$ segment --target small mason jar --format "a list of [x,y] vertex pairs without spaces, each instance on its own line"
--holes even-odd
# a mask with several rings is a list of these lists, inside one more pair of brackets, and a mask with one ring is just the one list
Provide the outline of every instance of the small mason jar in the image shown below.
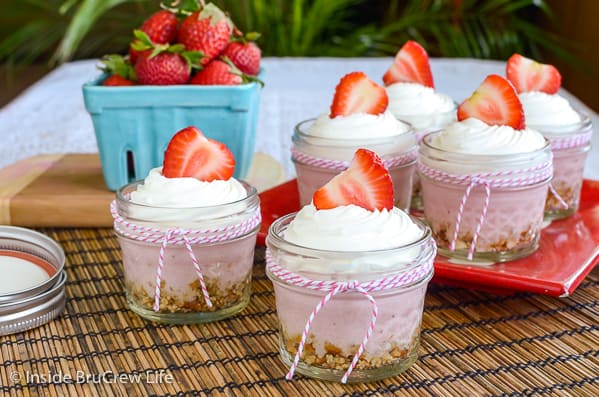
[[[280,330],[279,347],[282,359],[291,369],[288,378],[293,375],[293,371],[318,379],[355,383],[372,381],[396,375],[406,370],[417,358],[425,294],[427,286],[433,274],[433,264],[436,248],[429,228],[416,218],[412,218],[422,232],[422,237],[409,245],[383,250],[356,252],[326,251],[296,245],[285,241],[283,234],[296,214],[292,213],[279,219],[271,225],[267,239],[267,275],[273,283]],[[323,300],[328,292],[299,285],[292,279],[275,274],[273,266],[292,271],[294,275],[311,280],[315,283],[345,283],[354,282],[364,286],[369,282],[376,284],[381,280],[404,279],[405,283],[368,292],[378,307],[378,315],[372,333],[348,378],[347,371],[359,348],[372,321],[373,305],[363,294],[356,290],[347,290],[334,295],[309,322],[312,312]],[[293,365],[307,321],[310,325],[297,366]],[[367,267],[372,271],[348,271],[343,268],[349,264],[360,269]]]
[[[591,145],[592,123],[587,115],[580,113],[581,121],[577,123],[563,126],[553,126],[533,125],[529,126],[545,136],[550,142],[553,154],[553,162],[554,172],[551,184],[552,189],[548,193],[545,208],[545,219],[550,220],[562,219],[572,215],[576,212],[579,206],[585,163]],[[559,196],[557,198],[553,191]]]
[[249,302],[251,278],[256,237],[260,224],[259,198],[255,189],[242,181],[248,197],[235,202],[213,206],[185,208],[160,207],[137,204],[130,201],[129,196],[143,181],[138,181],[127,185],[118,190],[112,209],[116,236],[121,246],[126,297],[130,309],[148,320],[178,324],[211,322],[229,317],[243,310]]
[[[429,133],[443,129],[456,120],[456,109],[457,105],[454,102],[454,106],[451,110],[429,114],[421,114],[399,113],[399,109],[392,109],[393,115],[399,120],[411,124],[415,131],[417,142],[420,143],[424,136]],[[424,208],[420,180],[417,172],[415,172],[413,178],[413,184],[410,210],[415,214],[422,215]]]
[[295,165],[299,191],[300,207],[310,203],[315,192],[338,174],[348,167],[356,150],[361,147],[374,151],[383,159],[393,181],[395,205],[401,209],[408,210],[410,206],[412,184],[415,168],[417,149],[417,142],[412,128],[401,134],[388,137],[361,139],[334,139],[311,136],[307,132],[316,119],[308,119],[296,125],[292,139],[292,159]]
[[431,145],[434,136],[441,132],[435,132],[425,136],[420,146],[418,169],[422,186],[425,219],[431,228],[438,247],[439,253],[449,258],[502,262],[530,255],[538,248],[546,197],[553,170],[551,149],[547,140],[541,149],[525,153],[493,155],[482,155],[451,152],[437,148]]

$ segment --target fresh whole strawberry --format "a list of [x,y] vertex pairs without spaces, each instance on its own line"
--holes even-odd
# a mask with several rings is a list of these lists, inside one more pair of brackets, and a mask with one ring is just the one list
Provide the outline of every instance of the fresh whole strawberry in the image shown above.
[[429,87],[434,88],[434,84],[428,55],[425,49],[418,43],[410,40],[405,43],[395,56],[393,63],[384,75],[383,80],[386,86],[390,85],[397,82],[404,82],[417,83]]
[[472,117],[481,120],[490,125],[506,125],[516,129],[525,129],[525,121],[523,107],[514,88],[511,83],[504,78],[498,75],[489,75],[474,92],[470,97],[465,100],[459,105],[458,110],[457,117],[459,121]]
[[[156,44],[163,44],[172,43],[176,40],[178,31],[178,20],[174,13],[166,10],[160,10],[152,15],[144,21],[142,25],[139,29],[147,34],[151,41]],[[129,51],[130,63],[135,64],[140,54],[141,53],[130,47]]]
[[362,72],[353,72],[343,76],[336,88],[332,104],[330,110],[330,117],[344,116],[356,113],[366,113],[375,115],[383,113],[387,109],[388,101],[388,97],[385,89],[371,80]]
[[222,60],[215,59],[208,64],[194,76],[190,82],[190,84],[203,85],[237,85],[242,83],[243,81],[242,73],[238,69]]
[[202,55],[198,52],[188,51],[180,44],[173,45],[165,44],[154,44],[144,32],[137,30],[134,33],[137,40],[133,45],[134,49],[142,53],[135,65],[135,70],[137,77],[139,83],[145,85],[169,85],[184,84],[188,82],[191,74],[191,68],[196,65]]
[[102,85],[105,86],[132,86],[136,84],[132,81],[127,79],[119,75],[111,75],[103,81]]
[[185,18],[180,27],[178,35],[178,42],[184,45],[187,50],[196,51],[200,51],[204,56],[201,61],[202,65],[205,65],[222,52],[228,44],[232,31],[231,22],[223,12],[211,2],[203,7],[200,11],[195,12]]
[[358,149],[348,169],[342,172],[329,181],[326,185],[317,190],[313,197],[313,205],[320,210],[330,209],[346,205],[356,205],[371,211],[384,209],[391,210],[394,204],[394,197],[392,180],[380,157],[375,153],[366,149]]
[[234,37],[232,42],[230,42],[223,52],[223,56],[228,57],[239,70],[248,75],[256,75],[260,72],[261,50],[253,41],[259,37],[259,33],[252,32],[244,36]]
[[524,57],[519,54],[514,54],[507,60],[506,71],[506,75],[508,79],[514,86],[518,93],[534,91],[539,91],[549,94],[553,94],[557,93],[561,86],[562,77],[558,70],[552,65],[539,63],[531,59]]
[[120,55],[108,55],[103,57],[101,61],[103,65],[100,70],[110,75],[103,81],[102,85],[107,86],[130,86],[136,84],[136,76],[134,68],[129,61]]
[[164,52],[154,56],[145,54],[140,57],[137,62],[135,68],[138,78],[139,83],[145,85],[170,85],[185,84],[189,80],[190,74],[190,68],[184,58],[180,55],[175,53]]
[[169,143],[165,152],[162,172],[164,176],[168,178],[183,177],[192,177],[202,181],[210,182],[214,180],[227,180],[232,177],[234,171],[235,163],[233,155],[227,147],[222,143],[205,137],[199,129],[193,126],[189,126],[181,130],[175,134]]

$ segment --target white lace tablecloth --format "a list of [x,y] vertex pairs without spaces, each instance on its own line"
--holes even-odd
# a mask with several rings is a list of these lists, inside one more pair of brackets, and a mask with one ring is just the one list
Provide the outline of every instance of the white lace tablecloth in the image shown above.
[[[0,110],[0,169],[18,160],[39,154],[52,153],[97,152],[96,142],[90,117],[84,107],[81,90],[81,85],[99,74],[96,59],[69,63],[61,66],[36,83],[17,98]],[[373,79],[378,81],[391,62],[391,58],[267,58],[262,62],[266,72],[258,125],[256,151],[266,153],[277,159],[284,167],[289,178],[295,174],[290,158],[291,131],[297,122],[317,115],[328,110],[335,86],[341,76],[350,71],[362,70]],[[432,59],[431,63],[437,90],[449,95],[459,102],[471,94],[485,76],[491,73],[504,74],[504,62],[467,59]],[[593,135],[593,148],[587,161],[585,173],[586,178],[599,179],[599,132]],[[568,98],[574,106],[590,114],[594,125],[599,126],[599,116],[563,89],[561,94]]]

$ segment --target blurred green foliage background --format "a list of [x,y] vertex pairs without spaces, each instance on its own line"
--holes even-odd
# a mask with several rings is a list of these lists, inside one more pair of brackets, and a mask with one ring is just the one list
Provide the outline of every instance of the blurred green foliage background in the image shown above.
[[[553,13],[543,0],[318,0],[215,0],[217,4],[229,12],[238,27],[245,31],[260,31],[263,35],[260,43],[265,56],[376,56],[394,54],[401,43],[410,38],[421,41],[432,56],[492,58],[505,59],[515,51],[538,57],[542,48],[558,54],[563,53],[563,47],[557,38],[537,27],[535,21],[541,14],[551,18]],[[12,64],[50,61],[55,64],[71,59],[98,57],[106,53],[125,53],[133,29],[159,7],[160,1],[142,0],[6,0],[0,18],[0,62]]]

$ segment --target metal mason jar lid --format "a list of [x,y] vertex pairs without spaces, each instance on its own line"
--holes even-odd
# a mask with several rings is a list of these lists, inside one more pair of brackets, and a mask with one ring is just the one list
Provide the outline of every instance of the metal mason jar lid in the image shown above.
[[5,280],[0,291],[0,335],[4,335],[19,332],[39,326],[55,318],[64,310],[66,273],[64,269],[65,259],[64,251],[54,240],[38,232],[24,228],[9,226],[0,226],[0,262]]

